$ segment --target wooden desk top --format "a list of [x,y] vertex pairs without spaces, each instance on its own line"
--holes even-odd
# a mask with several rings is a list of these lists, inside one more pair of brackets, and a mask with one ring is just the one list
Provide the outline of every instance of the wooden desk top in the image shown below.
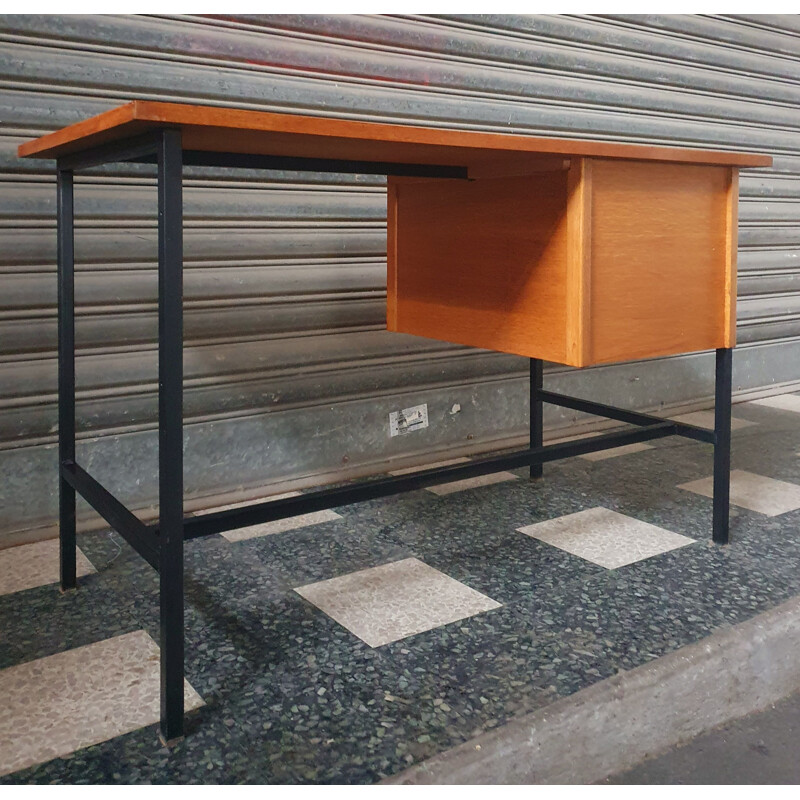
[[740,153],[494,133],[475,132],[338,119],[195,105],[136,100],[23,144],[17,149],[20,157],[55,158],[164,127],[180,127],[183,133],[183,145],[186,150],[259,154],[263,155],[474,167],[486,165],[531,165],[558,157],[579,156],[746,167],[771,166],[771,156]]

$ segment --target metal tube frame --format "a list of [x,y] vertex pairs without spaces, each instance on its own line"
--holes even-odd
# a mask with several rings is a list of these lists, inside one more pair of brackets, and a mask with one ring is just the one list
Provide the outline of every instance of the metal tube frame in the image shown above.
[[[531,448],[543,447],[543,402],[541,396],[543,388],[543,363],[541,359],[530,358],[529,363],[530,370],[529,417],[530,436],[529,440]],[[530,479],[537,479],[543,476],[543,467],[542,463],[530,464]]]
[[57,186],[58,337],[58,387],[59,397],[58,420],[59,458],[59,496],[60,584],[62,593],[76,588],[76,489],[62,474],[63,465],[75,462],[75,332],[74,309],[74,237],[73,172],[58,165]]
[[712,538],[716,544],[727,544],[729,540],[730,473],[732,370],[732,360],[733,350],[729,348],[716,350],[715,391],[714,464],[713,477],[713,507]]
[[160,575],[161,719],[160,734],[164,743],[169,745],[183,737],[184,709],[184,620],[183,493],[183,241],[182,156],[181,130],[166,129],[159,138],[157,152],[158,176],[158,343],[159,421],[159,571]]
[[[184,624],[183,541],[273,520],[395,494],[444,482],[528,466],[532,478],[540,477],[545,462],[674,435],[714,444],[713,541],[728,543],[732,349],[719,349],[716,354],[715,427],[712,431],[544,390],[542,360],[530,358],[530,447],[517,452],[474,459],[467,464],[424,470],[408,475],[377,478],[196,517],[183,517],[183,297],[182,274],[183,247],[182,174],[184,164],[251,168],[290,168],[332,172],[365,171],[365,163],[232,154],[201,154],[183,151],[180,130],[165,128],[153,133],[60,158],[57,164],[59,465],[60,575],[62,592],[76,587],[76,491],[160,574],[161,712],[160,739],[169,746],[184,734]],[[159,523],[147,526],[77,463],[75,419],[74,207],[73,170],[119,161],[148,161],[158,166]],[[629,423],[633,428],[557,444],[543,445],[543,403],[548,403]],[[372,170],[387,174],[414,174],[431,177],[466,178],[466,169],[449,165],[371,164]]]

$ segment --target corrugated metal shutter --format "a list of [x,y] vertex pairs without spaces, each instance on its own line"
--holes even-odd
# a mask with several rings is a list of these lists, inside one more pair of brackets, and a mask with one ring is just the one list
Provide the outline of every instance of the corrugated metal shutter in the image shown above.
[[[18,143],[136,97],[452,127],[750,150],[774,155],[774,169],[746,171],[742,177],[739,328],[735,381],[744,390],[800,380],[800,25],[794,16],[705,17],[695,16],[498,16],[398,17],[284,15],[251,17],[0,16],[0,461],[0,544],[34,534],[24,531],[53,523],[55,504],[55,196],[52,164],[21,161],[14,156]],[[256,494],[268,481],[280,479],[295,485],[385,468],[389,458],[496,446],[524,434],[527,416],[526,361],[385,332],[385,192],[380,178],[188,170],[186,185],[186,480],[190,506],[202,506],[216,493]],[[155,495],[155,191],[150,171],[144,166],[92,171],[77,181],[78,320],[81,457],[122,498],[148,515]],[[710,395],[712,372],[707,354],[581,371],[551,370],[547,383],[575,393],[644,408],[702,402]],[[389,440],[388,411],[427,401],[433,425],[423,434]],[[554,412],[549,423],[566,425],[571,417]]]

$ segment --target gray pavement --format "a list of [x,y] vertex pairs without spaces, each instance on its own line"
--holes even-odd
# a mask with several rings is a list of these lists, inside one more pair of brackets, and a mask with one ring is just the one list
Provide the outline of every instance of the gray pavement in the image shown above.
[[609,778],[601,783],[617,784],[800,784],[800,692],[761,712],[750,714],[699,736],[682,746],[674,748],[659,756],[645,761],[632,769]]

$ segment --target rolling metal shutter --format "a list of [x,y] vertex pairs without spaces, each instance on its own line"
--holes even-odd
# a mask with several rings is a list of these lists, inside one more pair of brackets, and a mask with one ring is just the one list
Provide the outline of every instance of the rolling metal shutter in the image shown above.
[[[17,160],[18,143],[138,97],[448,127],[745,150],[774,155],[773,169],[744,171],[741,182],[739,340],[734,373],[736,388],[745,393],[800,381],[800,18],[791,16],[500,16],[392,17],[286,15],[251,17],[0,16],[0,546],[49,534],[55,515],[55,197],[53,164]],[[187,508],[261,494],[271,482],[300,486],[384,469],[391,463],[496,447],[523,436],[527,425],[527,361],[385,332],[385,191],[380,178],[186,170],[186,468]],[[151,517],[156,493],[155,187],[147,166],[87,172],[76,181],[78,300],[79,458],[124,501]],[[584,370],[551,369],[546,382],[560,390],[639,408],[703,405],[711,394],[713,366],[707,354]],[[388,437],[388,412],[422,402],[429,404],[430,428],[405,437]],[[567,426],[573,417],[554,409],[549,425]]]

